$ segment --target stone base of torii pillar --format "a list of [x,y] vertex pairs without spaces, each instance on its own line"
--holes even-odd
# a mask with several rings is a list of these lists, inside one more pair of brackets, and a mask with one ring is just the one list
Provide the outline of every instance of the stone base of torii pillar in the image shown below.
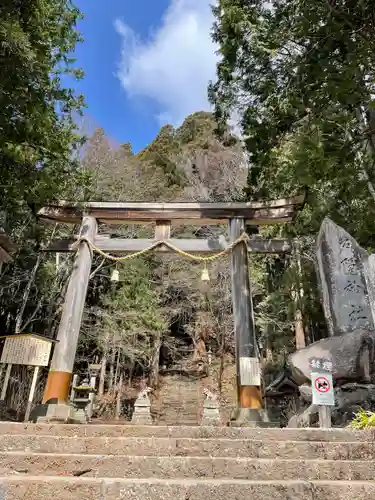
[[42,423],[61,423],[63,424],[70,423],[70,421],[73,409],[72,406],[62,402],[51,401],[43,404],[38,405],[31,413],[30,418],[31,422]]
[[238,427],[276,427],[280,425],[275,422],[271,422],[268,414],[267,410],[263,409],[237,408],[232,411],[229,426]]

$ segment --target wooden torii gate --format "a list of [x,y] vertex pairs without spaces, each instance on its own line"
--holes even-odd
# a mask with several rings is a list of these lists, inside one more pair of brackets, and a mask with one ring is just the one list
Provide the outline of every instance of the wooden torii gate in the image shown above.
[[[64,406],[68,398],[92,261],[92,253],[88,241],[93,243],[100,250],[116,254],[137,252],[159,242],[154,251],[170,251],[171,246],[188,253],[207,254],[221,252],[226,249],[244,233],[246,225],[258,226],[292,221],[304,202],[304,195],[295,198],[264,202],[234,203],[131,203],[99,202],[77,203],[61,202],[44,207],[38,212],[41,219],[62,223],[81,224],[79,239],[55,242],[46,250],[60,252],[77,251],[67,290],[57,337],[58,342],[55,348],[43,399],[46,403],[52,399]],[[238,405],[236,416],[237,421],[258,421],[266,418],[264,413],[259,358],[255,334],[253,311],[248,265],[248,253],[284,253],[292,251],[289,240],[279,239],[266,240],[257,237],[237,244],[230,253],[237,375]],[[107,225],[155,223],[155,239],[112,239],[99,234],[97,225],[102,223]],[[171,225],[219,225],[227,222],[229,241],[223,237],[212,239],[170,239]]]

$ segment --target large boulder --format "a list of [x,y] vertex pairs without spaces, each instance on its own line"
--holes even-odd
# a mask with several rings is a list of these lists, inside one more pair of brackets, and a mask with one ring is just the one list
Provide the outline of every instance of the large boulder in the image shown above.
[[354,415],[359,409],[363,409],[367,411],[374,411],[375,407],[375,384],[367,384],[349,383],[335,389],[335,407],[333,408],[332,419],[334,425],[346,425],[352,420]]
[[290,355],[289,362],[291,368],[293,380],[299,385],[305,384],[311,381],[311,370],[309,362],[310,358],[323,358],[331,360],[333,365],[333,378],[336,385],[341,385],[348,381],[357,381],[370,382],[375,374],[375,331],[360,329],[343,335],[326,338],[316,342]]
[[335,407],[333,411],[332,418],[334,425],[343,425],[352,418],[353,412],[360,407],[367,409],[373,409],[375,404],[375,395],[374,386],[370,383],[375,383],[375,331],[360,329],[340,336],[329,337],[316,342],[290,355],[287,366],[265,390],[268,397],[279,398],[291,393],[299,394],[298,403],[299,408],[296,413],[289,421],[288,427],[313,426],[318,420],[318,407],[312,404],[310,358],[321,358],[328,359],[332,362],[335,391]]

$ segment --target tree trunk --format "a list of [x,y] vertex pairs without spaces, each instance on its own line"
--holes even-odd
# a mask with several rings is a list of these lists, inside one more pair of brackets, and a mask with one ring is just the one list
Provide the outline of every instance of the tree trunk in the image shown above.
[[294,317],[295,323],[295,336],[296,350],[302,349],[302,348],[306,347],[305,334],[303,323],[302,314],[301,310],[297,307],[295,313]]
[[[371,109],[368,113],[368,119],[366,116],[366,111],[362,108],[357,109],[357,117],[361,131],[365,134],[368,129],[372,131],[375,129],[373,127],[375,123],[375,114]],[[366,180],[369,191],[375,202],[375,189],[374,185],[371,180],[363,161],[363,155],[359,151],[357,155],[360,166],[361,164],[360,171],[361,176]],[[375,155],[375,135],[373,131],[365,142],[364,152],[371,150],[373,158]]]
[[221,337],[220,346],[220,365],[219,370],[218,387],[218,391],[221,396],[222,390],[222,381],[224,370],[225,347],[226,332],[225,329],[223,329]]
[[[25,310],[30,293],[32,285],[35,280],[36,274],[40,265],[42,258],[42,253],[39,252],[34,266],[23,294],[22,303],[17,315],[16,320],[15,329],[15,333],[20,333],[23,328],[23,318]],[[55,226],[49,239],[48,244],[51,242],[54,237],[57,227],[56,223]],[[38,308],[41,307],[39,303]]]
[[107,355],[105,352],[104,354],[101,361],[101,365],[99,381],[98,396],[103,396],[105,388],[105,379],[106,373],[107,359]]
[[119,420],[121,413],[121,400],[122,392],[123,378],[123,374],[121,373],[117,389],[116,406],[115,420]]
[[36,261],[34,266],[32,270],[27,284],[24,290],[21,306],[17,314],[15,328],[15,332],[16,334],[21,332],[23,324],[23,317],[28,299],[29,297],[32,285],[35,280],[35,277],[41,261],[42,255],[43,254],[39,253]]
[[116,367],[114,379],[114,385],[118,384],[117,383],[118,375],[119,371],[120,357],[120,350],[117,351],[117,356]]
[[154,354],[151,365],[150,382],[151,387],[153,387],[153,388],[158,386],[159,378],[159,364],[160,360],[161,338],[161,334],[159,334],[155,344],[155,348]]
[[115,351],[113,350],[111,354],[109,374],[109,389],[112,390],[114,386],[114,380],[115,366],[114,368],[115,360]]
[[272,363],[273,361],[273,352],[271,344],[268,338],[266,339],[265,348],[265,359],[266,363]]
[[295,324],[295,336],[296,350],[306,347],[306,340],[303,322],[302,303],[304,292],[302,282],[302,276],[301,255],[299,242],[296,242],[294,249],[294,256],[296,261],[297,275],[296,291],[293,292],[295,305],[295,312],[294,316]]
[[135,366],[134,362],[131,362],[129,369],[129,373],[128,386],[131,387],[132,385],[133,374]]

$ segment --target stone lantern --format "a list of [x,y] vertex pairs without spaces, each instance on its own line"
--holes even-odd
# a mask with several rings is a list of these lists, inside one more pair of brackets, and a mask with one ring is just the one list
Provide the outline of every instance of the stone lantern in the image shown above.
[[80,385],[73,387],[74,393],[74,397],[72,401],[73,409],[70,419],[72,423],[82,423],[84,424],[88,422],[87,408],[91,400],[91,394],[95,392],[95,390],[89,383],[88,379],[84,379]]

